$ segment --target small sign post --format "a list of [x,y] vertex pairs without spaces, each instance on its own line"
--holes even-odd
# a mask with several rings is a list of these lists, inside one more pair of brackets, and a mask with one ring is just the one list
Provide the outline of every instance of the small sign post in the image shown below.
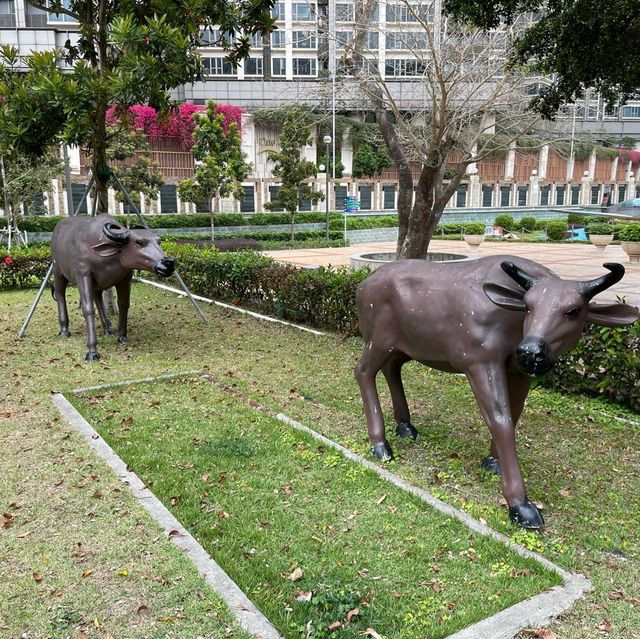
[[347,217],[348,213],[352,212],[356,212],[360,210],[360,201],[354,196],[349,196],[348,194],[345,198],[344,226],[344,237],[345,247],[347,244]]

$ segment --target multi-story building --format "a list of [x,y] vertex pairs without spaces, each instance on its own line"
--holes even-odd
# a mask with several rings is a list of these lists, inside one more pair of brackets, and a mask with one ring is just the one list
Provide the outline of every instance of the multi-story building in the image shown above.
[[[208,99],[252,109],[310,104],[329,112],[367,111],[367,104],[342,82],[341,54],[354,35],[356,4],[347,0],[279,0],[273,7],[277,28],[268,38],[253,37],[250,57],[235,68],[225,59],[220,33],[214,29],[203,30],[201,37],[204,79],[178,89],[173,97],[203,105]],[[605,192],[612,192],[614,201],[636,195],[636,168],[621,160],[609,161],[607,167],[594,154],[589,161],[568,163],[546,148],[524,156],[511,151],[503,158],[478,164],[449,205],[453,207],[598,203]],[[424,70],[415,51],[428,49],[425,33],[415,14],[397,0],[380,0],[366,36],[365,63],[382,75],[400,107],[410,109],[414,107],[417,85]],[[31,51],[59,47],[77,37],[78,25],[66,14],[51,15],[30,5],[26,0],[0,0],[0,43],[15,44],[25,56]],[[569,107],[564,114],[576,134],[585,131],[597,134],[635,138],[640,146],[640,101],[607,111],[598,95],[589,93],[582,104]],[[255,169],[243,203],[232,205],[247,210],[261,210],[276,189],[265,154],[277,144],[277,131],[253,126],[249,116],[243,128],[244,147]],[[334,195],[336,206],[347,193],[361,197],[365,208],[395,208],[395,178],[392,170],[380,180],[351,180],[350,149],[346,143],[341,146],[345,178],[336,181]],[[176,198],[174,181],[190,172],[193,161],[177,149],[156,149],[169,183],[159,197],[156,211],[186,208]],[[439,19],[439,0],[426,6],[422,19],[431,24]],[[315,144],[306,151],[309,159],[315,160]],[[75,154],[75,168],[80,172],[80,153]],[[47,208],[60,211],[62,197],[56,205]]]

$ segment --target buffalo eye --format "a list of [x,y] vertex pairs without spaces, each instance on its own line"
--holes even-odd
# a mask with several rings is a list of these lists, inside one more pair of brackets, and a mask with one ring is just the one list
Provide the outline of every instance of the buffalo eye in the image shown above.
[[564,314],[571,319],[575,319],[579,314],[582,308],[578,307],[573,307]]
[[139,239],[135,241],[135,244],[142,247],[143,245],[144,247],[144,242],[141,240]]

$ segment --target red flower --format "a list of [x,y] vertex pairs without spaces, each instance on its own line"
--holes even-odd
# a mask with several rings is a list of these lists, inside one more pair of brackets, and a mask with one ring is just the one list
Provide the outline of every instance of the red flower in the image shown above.
[[7,265],[9,265],[13,263],[13,260],[9,257],[8,256],[4,259],[4,263]]

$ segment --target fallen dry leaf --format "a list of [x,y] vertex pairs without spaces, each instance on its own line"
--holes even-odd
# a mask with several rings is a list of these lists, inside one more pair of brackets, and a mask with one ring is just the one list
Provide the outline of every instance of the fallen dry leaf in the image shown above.
[[168,535],[169,538],[175,537],[179,537],[186,536],[181,532],[179,531],[174,529],[169,532]]
[[557,634],[550,629],[542,628],[537,628],[529,631],[529,633],[533,636],[539,639],[557,639]]
[[376,501],[376,504],[379,505],[383,503],[386,500],[387,496],[388,495],[384,494]]
[[2,526],[4,527],[2,528],[8,528],[12,523],[14,518],[11,514],[5,513],[2,516],[3,522]]
[[367,637],[369,637],[373,639],[382,639],[382,638],[376,630],[370,627],[366,629],[365,633]]
[[84,570],[82,574],[82,577],[85,578],[89,576],[93,573],[93,570],[89,569],[85,570]]
[[348,612],[346,616],[346,619],[348,623],[350,622],[353,617],[358,616],[360,612],[359,608],[356,607]]
[[328,628],[329,632],[333,632],[337,630],[342,627],[342,623],[339,621],[335,621],[329,625]]
[[296,600],[299,601],[304,602],[308,602],[312,599],[313,593],[313,591],[307,591],[309,592],[302,591],[298,591],[296,594]]
[[298,567],[289,575],[289,579],[294,582],[299,580],[303,578],[303,573],[302,568]]
[[40,583],[42,581],[42,577],[41,573],[40,573],[36,571],[36,572],[33,573],[33,577],[36,583]]

